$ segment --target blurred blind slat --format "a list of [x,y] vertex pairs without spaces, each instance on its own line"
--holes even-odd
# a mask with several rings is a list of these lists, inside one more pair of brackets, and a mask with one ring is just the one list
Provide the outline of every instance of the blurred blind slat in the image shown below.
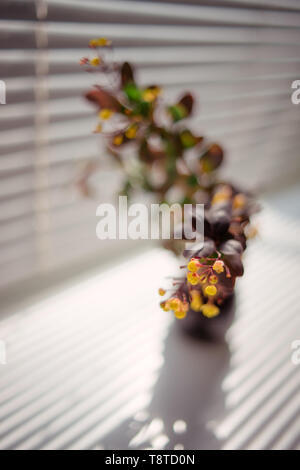
[[[250,187],[262,185],[266,187],[299,173],[299,108],[291,103],[291,82],[300,78],[300,3],[296,0],[191,0],[187,1],[71,0],[0,0],[0,78],[7,84],[7,104],[0,109],[0,286],[37,275],[71,262],[101,253],[101,243],[95,237],[95,202],[82,200],[75,189],[74,180],[80,167],[100,154],[103,148],[91,131],[95,123],[92,109],[82,98],[83,93],[95,80],[94,76],[83,73],[78,64],[79,57],[88,54],[87,42],[91,37],[108,36],[114,41],[116,60],[128,60],[136,64],[140,83],[160,82],[164,87],[166,99],[173,99],[185,89],[191,89],[199,102],[199,114],[191,125],[212,138],[222,142],[229,156],[223,175]],[[99,171],[98,182],[102,188],[111,179]]]

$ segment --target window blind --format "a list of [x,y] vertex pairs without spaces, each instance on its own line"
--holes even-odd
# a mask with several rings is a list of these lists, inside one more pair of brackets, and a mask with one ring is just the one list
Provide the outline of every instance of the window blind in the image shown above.
[[97,176],[99,191],[97,201],[83,200],[73,183],[81,167],[87,162],[105,154],[102,144],[92,133],[95,122],[93,109],[81,98],[86,89],[95,82],[95,76],[82,72],[77,61],[87,53],[88,40],[93,37],[106,36],[113,40],[116,60],[127,60],[136,64],[140,83],[162,83],[166,100],[174,98],[189,88],[199,101],[197,116],[192,123],[200,132],[221,143],[227,152],[227,162],[223,175],[252,188],[273,186],[299,173],[299,108],[291,103],[291,83],[300,77],[300,4],[295,0],[175,1],[77,0],[2,0],[0,6],[0,79],[7,83],[7,104],[0,106],[0,264],[2,288],[18,281],[40,276],[76,261],[98,256],[100,263],[104,245],[95,238],[95,207],[106,194],[106,189],[113,183],[114,175],[100,170]]

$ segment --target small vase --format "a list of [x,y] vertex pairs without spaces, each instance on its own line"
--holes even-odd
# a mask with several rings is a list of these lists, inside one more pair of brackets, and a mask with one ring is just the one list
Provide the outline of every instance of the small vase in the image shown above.
[[196,338],[217,342],[221,342],[225,340],[226,333],[233,321],[235,312],[235,295],[233,294],[225,300],[223,304],[220,308],[220,312],[218,316],[211,318],[204,317],[202,313],[190,310],[185,318],[177,321],[178,327],[185,333]]

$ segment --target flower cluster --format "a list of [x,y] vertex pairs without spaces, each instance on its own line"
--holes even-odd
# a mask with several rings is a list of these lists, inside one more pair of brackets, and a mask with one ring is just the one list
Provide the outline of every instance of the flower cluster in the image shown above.
[[[162,309],[172,310],[178,318],[178,309],[171,308],[170,299],[175,306],[174,299],[189,306],[187,310],[180,308],[180,313],[183,309],[185,313],[190,309],[201,312],[205,316],[210,318],[219,314],[223,302],[233,293],[236,277],[243,275],[242,255],[246,247],[247,239],[253,235],[253,230],[249,230],[250,225],[250,215],[257,210],[257,207],[249,196],[238,191],[229,185],[216,185],[212,194],[210,203],[206,206],[204,223],[205,231],[205,237],[203,247],[198,250],[195,244],[195,252],[188,250],[184,253],[188,258],[187,264],[181,267],[186,270],[186,275],[174,283],[178,287],[169,300],[161,302]],[[164,296],[167,292],[160,288],[159,294]]]
[[[108,80],[106,85],[97,85],[86,94],[86,98],[96,106],[99,120],[94,132],[100,133],[106,139],[108,152],[122,168],[124,176],[124,183],[120,193],[129,196],[136,189],[142,189],[153,194],[158,202],[174,202],[195,204],[200,203],[205,204],[204,245],[199,251],[195,243],[195,250],[183,253],[188,258],[185,266],[186,274],[174,283],[174,291],[169,298],[161,302],[162,310],[173,311],[176,317],[181,319],[185,317],[190,309],[201,313],[210,319],[220,313],[220,308],[225,299],[233,293],[236,277],[243,275],[242,254],[246,247],[246,241],[255,231],[250,224],[250,215],[258,209],[250,195],[228,183],[221,182],[218,178],[218,170],[224,159],[224,152],[219,144],[210,142],[193,129],[187,126],[187,119],[191,117],[194,109],[194,99],[190,93],[186,93],[173,104],[165,104],[162,99],[162,89],[157,85],[140,86],[137,82],[132,66],[128,63],[116,64],[107,56],[112,42],[104,38],[90,40],[90,45],[94,55],[91,59],[85,57],[79,62],[90,71],[97,71]],[[180,255],[181,245],[178,249],[177,239],[166,242],[165,246]],[[132,159],[126,158],[128,147],[136,157],[132,165]],[[174,190],[178,200],[170,200]],[[160,289],[158,294],[165,296],[167,291]],[[87,171],[85,176],[90,177],[91,171]]]

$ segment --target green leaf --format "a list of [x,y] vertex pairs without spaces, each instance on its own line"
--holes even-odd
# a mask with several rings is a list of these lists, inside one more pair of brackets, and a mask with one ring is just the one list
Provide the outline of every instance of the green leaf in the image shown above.
[[190,148],[194,147],[197,143],[197,140],[191,132],[187,129],[181,132],[180,137],[183,147],[186,148]]
[[187,180],[187,184],[192,187],[194,187],[198,185],[198,180],[195,174],[191,174],[193,175],[188,176]]
[[168,111],[172,118],[174,122],[177,122],[183,119],[187,116],[187,113],[185,107],[179,104],[171,106],[168,107]]
[[144,117],[148,117],[150,113],[151,109],[151,105],[149,102],[143,101],[139,103],[138,103],[134,111],[135,114],[141,115]]
[[143,97],[142,95],[142,91],[133,83],[127,83],[124,87],[123,89],[126,95],[130,101],[135,102],[141,102]]

